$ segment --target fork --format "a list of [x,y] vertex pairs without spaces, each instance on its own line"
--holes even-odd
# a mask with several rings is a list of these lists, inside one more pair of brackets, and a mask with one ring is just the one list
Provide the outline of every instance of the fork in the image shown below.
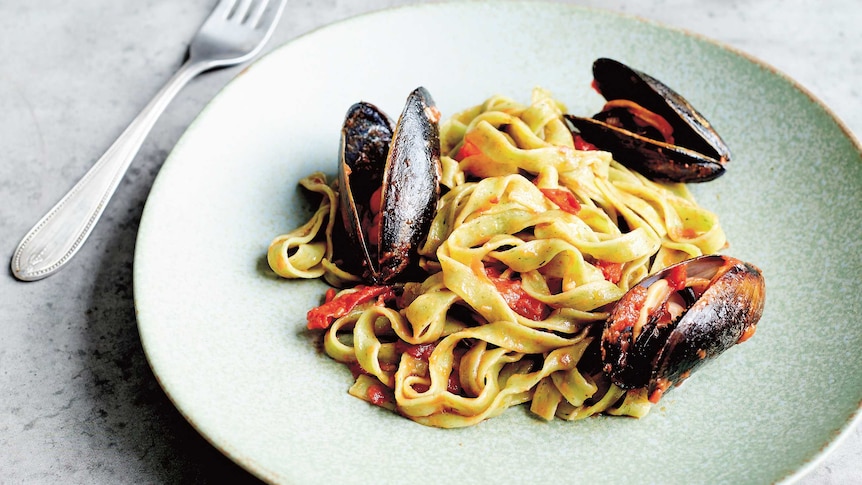
[[190,42],[187,59],[184,63],[101,157],[55,206],[48,211],[22,239],[12,256],[11,269],[14,276],[23,281],[34,281],[52,275],[64,266],[77,252],[90,234],[152,127],[171,101],[188,82],[205,71],[240,64],[256,56],[270,37],[285,7],[285,0],[241,0],[221,0]]

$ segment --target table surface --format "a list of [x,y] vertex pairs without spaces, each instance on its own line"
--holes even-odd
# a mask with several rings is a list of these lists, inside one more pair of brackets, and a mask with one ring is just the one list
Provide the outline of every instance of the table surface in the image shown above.
[[[187,423],[162,392],[145,359],[137,332],[132,294],[133,251],[142,209],[155,175],[181,134],[210,98],[240,71],[236,67],[197,78],[180,94],[154,128],[86,245],[62,273],[35,283],[18,283],[8,270],[0,277],[0,390],[0,483],[164,483],[255,482],[254,478],[216,451]],[[188,41],[217,0],[145,0],[131,3],[108,0],[4,0],[0,5],[0,173],[0,253],[8,258],[27,229],[73,185],[180,64]],[[759,58],[795,79],[823,102],[859,137],[862,129],[862,1],[840,0],[815,4],[805,0],[661,0],[634,2],[619,0],[577,0],[569,3],[621,11],[705,35]],[[293,0],[268,49],[322,26],[361,13],[417,2],[404,0]],[[799,481],[804,484],[860,483],[862,472],[862,428],[856,426],[818,466]]]

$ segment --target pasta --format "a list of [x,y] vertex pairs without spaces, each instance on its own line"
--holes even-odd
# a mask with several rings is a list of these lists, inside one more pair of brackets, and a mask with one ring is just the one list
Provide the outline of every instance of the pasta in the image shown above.
[[601,369],[598,340],[610,308],[630,287],[649,274],[684,259],[716,252],[727,244],[716,215],[697,205],[684,184],[656,183],[617,163],[608,152],[578,149],[561,116],[566,108],[546,91],[536,87],[527,106],[499,95],[457,114],[440,125],[442,181],[446,191],[439,202],[429,235],[419,250],[425,280],[384,287],[365,286],[334,258],[333,232],[337,219],[337,185],[320,172],[302,179],[301,185],[321,197],[320,206],[305,225],[273,240],[268,252],[270,267],[285,278],[321,278],[343,290],[327,292],[327,302],[309,312],[309,327],[324,328],[323,347],[328,356],[351,367],[356,379],[349,393],[425,425],[449,428],[473,425],[528,401],[530,411],[540,418],[575,420],[598,414],[644,416],[651,408],[643,389],[625,391],[610,382]]

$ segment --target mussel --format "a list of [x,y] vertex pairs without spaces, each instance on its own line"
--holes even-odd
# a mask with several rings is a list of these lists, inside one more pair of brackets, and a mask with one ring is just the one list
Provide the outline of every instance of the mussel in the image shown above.
[[685,99],[669,87],[652,77],[612,59],[600,58],[593,63],[594,88],[608,101],[602,111],[590,118],[565,115],[570,129],[585,141],[602,150],[611,152],[617,161],[653,179],[676,182],[703,182],[715,179],[723,174],[731,156],[729,148],[707,120]]
[[415,266],[417,247],[428,233],[440,193],[440,160],[439,123],[440,115],[429,92],[420,86],[410,94],[394,129],[386,114],[370,103],[358,102],[347,111],[341,134],[339,172],[339,204],[345,231],[350,244],[358,254],[363,278],[371,284],[385,284],[395,281],[408,269]]
[[761,271],[751,264],[724,255],[706,255],[684,261],[668,267],[646,278],[632,288],[618,301],[604,327],[601,343],[603,369],[615,384],[625,389],[646,388],[650,401],[655,402],[673,385],[678,385],[703,363],[753,335],[763,310],[765,297],[765,286]]

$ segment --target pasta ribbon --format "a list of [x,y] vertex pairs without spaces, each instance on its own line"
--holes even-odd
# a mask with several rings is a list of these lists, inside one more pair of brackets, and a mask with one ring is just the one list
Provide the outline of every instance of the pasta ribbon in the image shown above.
[[[419,251],[426,277],[397,286],[395,297],[371,299],[341,312],[323,334],[323,348],[328,356],[351,367],[356,379],[349,393],[428,426],[467,427],[502,413],[506,409],[530,401],[529,410],[541,419],[578,420],[598,413],[642,417],[651,409],[644,390],[625,390],[613,385],[601,369],[599,337],[609,311],[628,289],[649,274],[681,260],[722,249],[727,243],[717,217],[697,204],[684,185],[655,182],[617,163],[608,152],[577,150],[562,117],[564,106],[541,87],[535,89],[527,106],[500,95],[458,113],[441,124],[442,183],[445,187],[429,232]],[[324,278],[335,287],[347,288],[361,279],[345,270],[338,258],[332,229],[337,220],[337,185],[316,172],[299,183],[322,200],[306,224],[272,241],[267,257],[274,272],[286,278]],[[335,295],[335,300],[354,291],[348,288]]]

